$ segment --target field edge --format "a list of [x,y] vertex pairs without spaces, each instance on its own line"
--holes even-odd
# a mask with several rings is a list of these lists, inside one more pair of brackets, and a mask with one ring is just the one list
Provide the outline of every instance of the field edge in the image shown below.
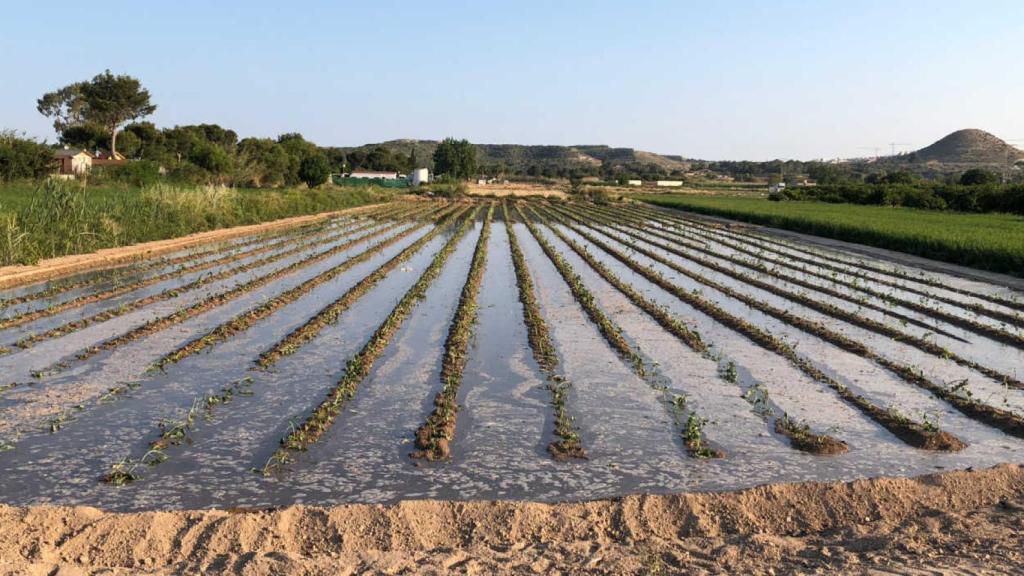
[[621,498],[572,503],[412,500],[386,505],[351,504],[325,507],[295,505],[276,509],[114,513],[88,507],[37,506],[24,508],[0,506],[0,574],[78,569],[140,570],[158,574],[197,570],[244,569],[297,572],[431,568],[525,569],[543,561],[545,568],[617,573],[650,573],[652,569],[763,570],[766,553],[782,571],[815,567],[860,573],[868,564],[908,567],[1020,566],[1024,536],[1016,519],[1024,510],[1024,466],[1002,463],[990,469],[942,472],[911,478],[878,478],[849,481],[772,484],[732,492],[629,495]]
[[342,215],[356,214],[387,203],[383,201],[343,209],[278,219],[260,223],[210,230],[177,237],[99,250],[91,253],[67,255],[43,260],[33,265],[15,265],[0,267],[0,289],[6,289],[62,277],[67,275],[130,264],[137,260],[153,257],[210,243],[225,241],[244,236],[263,233],[312,224]]

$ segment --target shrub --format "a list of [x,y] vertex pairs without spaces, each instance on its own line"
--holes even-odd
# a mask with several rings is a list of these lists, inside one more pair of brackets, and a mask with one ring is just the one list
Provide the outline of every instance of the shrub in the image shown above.
[[310,188],[314,188],[324,183],[328,178],[330,171],[330,162],[324,153],[318,151],[309,155],[302,159],[299,168],[299,178],[303,182]]
[[454,198],[461,197],[467,194],[468,188],[465,182],[458,179],[447,177],[443,177],[427,185],[419,187],[422,193],[430,193],[435,196],[445,198]]
[[36,179],[41,178],[53,171],[53,151],[48,147],[33,140],[19,137],[12,131],[0,131],[0,181],[9,181],[19,179]]
[[106,166],[94,168],[90,173],[90,179],[94,184],[106,182],[119,183],[139,187],[153,186],[161,181],[160,165],[152,161],[141,160],[129,162],[118,166]]

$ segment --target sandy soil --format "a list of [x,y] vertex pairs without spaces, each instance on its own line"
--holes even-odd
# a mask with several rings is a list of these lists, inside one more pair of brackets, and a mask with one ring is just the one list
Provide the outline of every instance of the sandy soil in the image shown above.
[[92,508],[33,507],[28,509],[0,506],[0,574],[106,574],[239,573],[243,574],[460,573],[630,574],[721,573],[782,574],[794,573],[855,574],[1018,573],[1024,563],[1024,467],[1004,464],[990,470],[949,472],[912,479],[879,479],[840,483],[813,483],[765,486],[733,493],[631,496],[613,500],[549,505],[536,503],[411,501],[389,506],[353,505],[324,508],[295,506],[277,510],[108,513]]
[[534,184],[520,183],[498,184],[479,185],[470,183],[468,187],[468,193],[471,195],[482,195],[503,197],[510,196],[518,197],[537,196],[565,198],[567,195],[563,190],[553,187]]
[[308,224],[341,214],[354,213],[370,209],[374,205],[368,205],[338,211],[293,217],[258,224],[213,230],[180,237],[103,250],[88,254],[71,255],[45,260],[30,266],[12,266],[0,267],[0,288],[4,288],[42,281],[70,274],[127,264],[139,259],[152,257],[208,243],[223,241],[238,237]]

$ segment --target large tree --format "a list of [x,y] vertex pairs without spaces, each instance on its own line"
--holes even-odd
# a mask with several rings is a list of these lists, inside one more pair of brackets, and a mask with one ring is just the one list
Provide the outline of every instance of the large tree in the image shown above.
[[89,124],[102,126],[110,136],[111,155],[116,154],[117,133],[124,124],[152,114],[157,106],[151,103],[149,91],[141,86],[139,80],[127,75],[115,75],[107,70],[88,81],[77,82],[43,95],[37,102],[37,110],[45,116],[53,118],[55,130],[62,135],[67,131]]
[[436,174],[457,179],[466,179],[475,175],[477,168],[476,148],[467,140],[458,140],[448,137],[439,144],[433,157]]

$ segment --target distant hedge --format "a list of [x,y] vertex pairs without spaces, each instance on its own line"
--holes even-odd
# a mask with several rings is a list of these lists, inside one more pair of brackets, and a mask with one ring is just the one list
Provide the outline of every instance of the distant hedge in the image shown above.
[[1024,184],[1006,185],[994,184],[967,186],[959,185],[926,183],[910,184],[872,184],[850,183],[790,188],[769,195],[769,200],[777,201],[790,200],[805,200],[835,203],[888,206],[981,213],[1000,212],[1024,215]]

